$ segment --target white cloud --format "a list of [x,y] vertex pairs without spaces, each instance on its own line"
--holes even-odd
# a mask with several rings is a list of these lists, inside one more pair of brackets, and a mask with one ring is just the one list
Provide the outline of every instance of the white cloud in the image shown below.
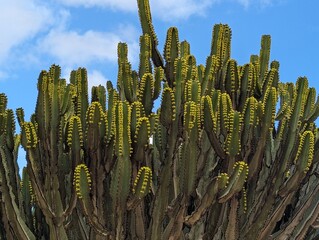
[[94,70],[92,71],[88,71],[88,96],[90,101],[91,99],[91,90],[93,86],[96,86],[101,85],[105,87],[106,87],[106,83],[108,80],[103,74],[103,73],[98,70]]
[[247,9],[248,8],[251,6],[255,6],[265,8],[263,7],[273,6],[271,5],[278,3],[280,3],[284,0],[234,0],[236,1],[240,4],[245,8]]
[[8,76],[8,74],[6,72],[2,71],[0,71],[0,83],[3,79],[4,81]]
[[117,33],[96,31],[90,30],[83,33],[79,33],[75,31],[68,31],[64,29],[53,29],[42,39],[38,43],[38,51],[42,54],[47,54],[55,59],[60,64],[70,68],[82,66],[86,66],[91,63],[99,63],[103,61],[117,62],[117,46],[119,42],[127,42],[129,46],[129,53],[130,59],[136,59],[138,48],[138,43],[133,41],[138,40],[138,34],[136,29],[131,26],[120,26]]
[[97,70],[93,70],[88,72],[88,88],[90,92],[92,90],[90,89],[94,86],[103,85],[101,86],[106,86],[106,83],[108,80],[101,72]]
[[205,15],[206,11],[210,8],[209,7],[215,3],[219,2],[219,0],[164,0],[160,1],[156,0],[150,0],[150,5],[152,13],[153,13],[153,11],[155,16],[167,21],[167,20],[176,19],[186,19],[190,17],[192,15]]
[[[208,7],[215,3],[221,0],[164,0],[160,1],[156,0],[150,0],[151,10],[154,15],[159,18],[165,20],[180,19],[184,19],[189,17],[192,15],[203,15],[207,11]],[[92,7],[99,7],[110,8],[114,10],[119,10],[126,11],[137,12],[137,0],[59,0],[59,2],[65,5],[70,6],[79,7],[77,6]]]
[[88,31],[83,34],[73,31],[62,31],[55,29],[50,31],[50,32],[45,38],[41,40],[39,45],[40,49],[43,53],[47,53],[54,57],[56,57],[59,63],[67,65],[85,65],[92,61],[96,61],[107,60],[115,61],[116,57],[116,49],[117,43],[121,39],[115,34],[111,33],[107,33],[92,31]]
[[236,0],[238,3],[242,5],[246,8],[248,8],[251,2],[251,0]]
[[[154,0],[149,0],[151,8],[152,14],[156,17],[161,19],[165,21],[173,21],[182,19],[186,19],[193,15],[205,15],[212,5],[223,2],[230,1],[236,2],[243,6],[246,9],[253,5],[260,7],[266,7],[273,4],[275,2],[279,2],[284,0],[160,0],[162,1]],[[67,6],[80,7],[98,7],[109,8],[115,10],[128,11],[133,12],[137,12],[137,0],[59,0],[60,3]]]
[[34,0],[24,1],[26,0],[12,0],[8,1],[1,1],[0,28],[2,33],[0,39],[0,62],[5,60],[5,59],[9,54],[12,48],[31,38],[41,31],[43,31],[53,23],[53,16],[51,11],[45,6],[40,4]]
[[102,7],[115,9],[127,11],[135,11],[137,8],[137,4],[136,0],[57,0],[61,3],[68,6],[75,6],[94,7]]

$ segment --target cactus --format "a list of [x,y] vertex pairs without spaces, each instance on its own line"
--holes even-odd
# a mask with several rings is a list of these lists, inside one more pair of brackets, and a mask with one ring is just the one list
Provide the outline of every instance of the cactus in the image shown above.
[[[271,37],[267,35],[262,37],[260,55],[252,55],[249,62],[241,66],[231,56],[231,30],[228,25],[220,24],[214,26],[210,52],[205,65],[197,64],[187,41],[180,42],[177,27],[168,28],[163,56],[158,50],[158,42],[153,24],[148,0],[137,0],[143,34],[140,38],[139,70],[133,70],[128,58],[128,44],[118,43],[118,76],[116,86],[109,82],[91,89],[91,98],[89,102],[87,71],[83,68],[71,71],[69,83],[60,77],[61,69],[56,65],[40,73],[38,81],[38,95],[35,111],[29,120],[25,119],[23,109],[15,110],[21,133],[16,135],[14,113],[8,108],[6,94],[0,94],[0,239],[208,239],[310,239],[318,238],[319,196],[318,172],[319,168],[319,131],[315,122],[319,115],[319,99],[314,88],[309,87],[307,77],[299,77],[296,84],[279,82],[279,62],[270,60]],[[20,143],[26,152],[27,164],[21,177],[18,173],[17,154]],[[161,96],[160,108],[154,109],[154,103]]]

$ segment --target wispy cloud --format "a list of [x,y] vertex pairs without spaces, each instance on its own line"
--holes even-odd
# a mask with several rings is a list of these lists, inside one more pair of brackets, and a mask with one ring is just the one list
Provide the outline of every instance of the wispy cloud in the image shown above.
[[151,0],[150,3],[152,11],[156,17],[160,18],[166,21],[169,20],[175,19],[179,20],[182,19],[186,19],[193,15],[205,15],[206,13],[213,4],[219,2],[219,0],[173,0],[175,1],[169,0],[165,0],[159,1],[155,0]]
[[88,73],[89,88],[90,90],[92,86],[96,86],[101,85],[105,86],[107,81],[109,80],[103,75],[103,73],[97,70],[94,70]]
[[84,65],[92,61],[99,61],[106,60],[115,61],[116,57],[116,46],[120,39],[116,34],[111,33],[107,33],[92,31],[88,31],[83,34],[73,31],[62,31],[54,29],[50,31],[50,33],[41,40],[39,44],[39,48],[42,52],[50,55],[54,57],[61,63],[67,65],[73,65],[77,64]]
[[135,0],[87,0],[58,0],[58,2],[67,6],[71,6],[76,7],[80,6],[89,7],[98,7],[111,8],[115,10],[133,11],[136,10],[136,6],[137,4]]
[[233,0],[235,1],[242,5],[243,7],[247,9],[252,6],[260,7],[262,8],[271,6],[275,4],[280,3],[286,0]]
[[67,7],[59,5],[50,5],[48,1],[44,6],[39,0],[30,0],[27,2],[23,0],[5,1],[2,5],[2,13],[0,16],[0,29],[3,33],[0,39],[0,80],[6,80],[9,73],[22,64],[25,67],[43,66],[43,63],[50,64],[54,62],[61,65],[65,69],[73,69],[79,67],[91,65],[94,63],[116,62],[117,58],[117,46],[118,42],[127,42],[129,46],[129,56],[132,61],[138,57],[138,39],[139,33],[137,29],[131,25],[124,25],[119,23],[116,29],[116,33],[110,31],[88,30],[81,31],[70,27],[72,16]]
[[[157,17],[163,20],[182,19],[188,18],[192,15],[203,15],[208,9],[211,5],[215,3],[221,1],[219,0],[164,0],[160,1],[156,0],[150,0],[150,4],[152,9],[152,13]],[[86,7],[99,7],[110,8],[114,10],[120,10],[124,11],[137,12],[137,0],[89,0],[91,1],[83,0],[59,0],[60,3],[69,6],[77,7],[81,6]]]
[[[154,0],[149,0],[150,2],[152,13],[154,16],[162,20],[167,21],[185,20],[194,15],[206,15],[208,11],[212,8],[214,4],[225,2],[236,2],[243,6],[246,10],[247,9],[252,6],[262,7],[266,7],[278,2],[285,1],[283,0],[160,0],[162,1]],[[72,7],[99,7],[122,11],[133,12],[137,12],[137,4],[136,0],[71,0],[58,0],[59,3],[65,6]]]
[[8,77],[6,72],[2,71],[0,71],[0,81],[7,78]]
[[4,1],[1,3],[0,28],[2,33],[0,39],[0,62],[6,59],[9,53],[12,48],[33,37],[41,31],[45,31],[48,27],[52,25],[54,18],[51,11],[45,6],[40,4],[33,0],[28,1],[18,0],[12,0],[8,1]]
[[72,67],[86,66],[92,63],[99,63],[103,61],[117,62],[117,47],[118,43],[123,41],[128,43],[131,52],[136,58],[138,43],[133,40],[137,40],[137,32],[133,26],[122,26],[117,33],[97,31],[90,30],[83,33],[80,33],[72,30],[60,29],[53,29],[42,39],[38,43],[38,50],[43,54],[49,55],[59,63],[67,67]]
[[[72,7],[97,7],[102,8],[106,15],[109,9],[135,13],[137,12],[136,0],[60,0],[44,2],[40,0],[12,0],[1,3],[0,26],[2,34],[0,38],[0,79],[6,78],[7,72],[18,66],[22,63],[26,65],[37,65],[45,60],[52,62],[52,61],[70,68],[89,65],[93,63],[100,63],[104,61],[116,62],[117,56],[116,51],[118,42],[122,41],[128,43],[129,47],[129,57],[133,65],[137,63],[139,46],[137,41],[140,32],[132,25],[118,25],[115,32],[111,32],[104,29],[93,30],[85,29],[80,30],[71,28],[72,16]],[[205,15],[214,4],[223,2],[221,0],[150,0],[153,17],[167,21],[183,20],[188,18],[193,15]],[[247,8],[257,4],[260,6],[268,6],[285,0],[223,0],[236,2]]]

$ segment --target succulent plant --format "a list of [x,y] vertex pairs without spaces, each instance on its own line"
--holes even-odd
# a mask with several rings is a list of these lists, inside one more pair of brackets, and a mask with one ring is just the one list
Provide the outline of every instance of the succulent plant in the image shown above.
[[[168,29],[163,56],[158,50],[158,42],[152,21],[149,0],[137,0],[143,34],[140,38],[140,62],[138,70],[133,70],[128,59],[128,46],[124,43],[118,43],[118,76],[115,88],[110,80],[103,86],[93,86],[90,102],[88,98],[88,82],[86,69],[82,68],[71,72],[69,83],[61,77],[61,68],[56,65],[40,73],[38,81],[38,95],[35,111],[29,121],[25,120],[23,109],[17,109],[16,114],[21,131],[16,135],[14,112],[7,108],[7,97],[0,93],[0,239],[224,239],[231,240],[242,239],[318,239],[319,218],[319,132],[315,122],[319,115],[319,99],[314,88],[308,86],[307,77],[299,77],[296,83],[284,83],[279,81],[279,62],[270,60],[271,37],[267,35],[261,37],[260,55],[252,55],[249,63],[240,66],[231,56],[231,30],[227,24],[214,25],[210,52],[204,65],[198,65],[187,41],[180,42],[177,28],[173,27]],[[17,154],[20,143],[26,152],[27,164],[21,177],[18,172]],[[159,97],[162,103],[157,107],[155,102]]]

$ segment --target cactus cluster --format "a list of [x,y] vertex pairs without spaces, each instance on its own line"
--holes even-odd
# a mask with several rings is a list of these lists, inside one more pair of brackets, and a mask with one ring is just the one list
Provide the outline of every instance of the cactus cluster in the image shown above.
[[[270,60],[270,35],[262,36],[260,54],[251,56],[249,64],[239,65],[231,56],[231,30],[227,25],[219,24],[214,26],[210,52],[205,65],[197,64],[187,41],[180,41],[177,28],[173,27],[168,30],[163,55],[157,50],[158,42],[154,29],[148,0],[137,0],[143,34],[140,39],[140,64],[138,70],[132,70],[128,57],[128,49],[126,43],[118,43],[118,75],[116,87],[109,81],[106,85],[93,87],[90,102],[88,98],[88,82],[86,69],[82,68],[71,72],[69,82],[61,78],[61,68],[56,65],[40,73],[38,81],[38,96],[34,113],[29,121],[25,120],[23,109],[16,109],[16,116],[22,132],[15,133],[15,120],[13,111],[7,108],[7,97],[0,93],[0,239],[223,239],[227,240],[286,239],[318,239],[319,195],[319,132],[315,122],[319,114],[319,99],[314,88],[308,86],[307,78],[301,77],[294,83],[279,82],[279,62]],[[17,154],[20,143],[26,152],[27,163],[21,178],[18,173]],[[159,97],[161,102],[158,108],[153,104]]]

